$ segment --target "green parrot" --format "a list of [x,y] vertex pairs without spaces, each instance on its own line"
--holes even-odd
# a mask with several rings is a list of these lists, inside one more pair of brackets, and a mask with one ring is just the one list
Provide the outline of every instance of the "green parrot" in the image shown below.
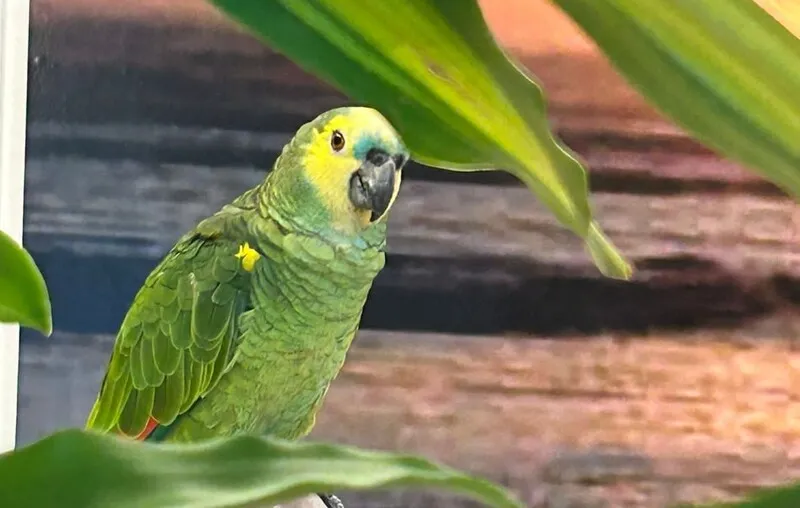
[[359,325],[362,310],[374,279],[385,264],[386,217],[399,191],[402,169],[410,156],[397,132],[379,112],[364,106],[333,109],[304,125],[284,148],[264,180],[185,234],[144,281],[121,325],[102,384],[86,425],[91,430],[120,433],[143,441],[188,442],[243,433],[272,435],[295,440],[310,432],[330,384],[338,374]]

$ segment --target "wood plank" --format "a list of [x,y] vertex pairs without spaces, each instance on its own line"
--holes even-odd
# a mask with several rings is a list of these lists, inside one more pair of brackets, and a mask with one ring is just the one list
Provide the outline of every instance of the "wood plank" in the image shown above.
[[[32,157],[88,157],[112,161],[121,159],[158,164],[186,164],[218,167],[236,165],[269,168],[292,133],[306,119],[294,121],[284,118],[279,131],[248,130],[214,127],[180,126],[169,124],[136,124],[107,121],[100,123],[63,123],[55,121],[30,121],[28,129],[28,154]],[[572,125],[563,133],[568,144],[579,152],[590,168],[591,189],[599,192],[671,195],[681,192],[745,193],[784,196],[777,188],[731,162],[719,158],[689,141],[683,136],[645,130],[630,133],[625,129],[609,132],[605,125],[594,125],[586,121],[586,125]],[[412,162],[406,170],[406,179],[460,183],[478,183],[488,185],[519,185],[517,178],[502,172],[459,173],[428,168]]]
[[[263,178],[263,172],[247,167],[212,168],[203,166],[150,164],[133,161],[110,161],[76,158],[30,158],[25,230],[32,234],[48,234],[127,238],[153,243],[156,249],[166,250],[178,235],[192,227],[196,222]],[[651,258],[690,255],[712,260],[732,270],[762,273],[796,273],[798,269],[800,213],[791,199],[735,193],[711,194],[703,192],[690,192],[660,196],[596,193],[593,202],[597,215],[611,237],[634,259],[645,261]],[[509,256],[584,268],[590,264],[574,236],[562,229],[526,188],[406,181],[390,223],[391,252],[433,256],[456,255],[478,255]],[[133,182],[121,187],[120,181]]]
[[[325,109],[349,103],[345,97],[244,34],[199,0],[183,0],[169,5],[156,1],[133,4],[117,11],[93,0],[35,1],[32,15],[29,119],[35,122],[69,123],[72,129],[86,123],[108,127],[114,122],[149,129],[155,123],[186,127],[206,127],[208,131],[288,132]],[[711,153],[652,111],[593,48],[585,44],[575,29],[546,3],[507,1],[486,4],[487,14],[501,41],[539,77],[548,93],[552,123],[568,145],[590,160],[595,188],[653,191],[684,189],[674,181],[690,180],[710,189],[729,188],[776,193],[776,188],[735,164],[721,164]],[[263,161],[263,153],[250,147],[243,151],[212,152],[211,162],[225,153],[229,163]],[[135,143],[104,145],[107,150],[138,151],[146,155],[164,154],[164,147],[147,149]],[[51,138],[33,148],[75,150],[77,141],[61,140],[60,145]],[[194,162],[209,155],[208,147],[195,145]],[[538,20],[532,25],[526,23],[524,34],[512,21],[527,18]],[[685,153],[698,155],[690,164],[682,157]],[[533,13],[520,12],[530,5],[536,5]],[[448,174],[440,172],[427,173],[438,179]],[[549,30],[530,30],[539,23]]]
[[[389,259],[364,316],[368,327],[478,333],[564,333],[570,330],[593,334],[607,330],[638,332],[668,328],[760,326],[763,319],[776,314],[792,315],[799,299],[794,288],[800,269],[797,236],[800,212],[791,200],[758,195],[689,193],[675,195],[597,194],[593,200],[598,216],[612,238],[641,268],[634,281],[626,284],[600,278],[577,240],[554,221],[523,187],[407,181],[390,219]],[[158,165],[150,163],[57,157],[29,159],[25,216],[26,243],[44,272],[61,303],[54,308],[56,320],[69,331],[113,332],[141,281],[178,236],[262,177],[254,168]],[[792,334],[795,326],[783,322],[773,333]],[[83,296],[80,302],[66,295],[76,291]],[[393,311],[398,306],[409,309],[404,314]]]
[[[604,499],[616,507],[659,507],[671,502],[735,498],[756,486],[769,485],[796,477],[798,470],[800,356],[784,341],[732,345],[727,334],[665,335],[625,344],[613,337],[519,340],[513,339],[382,332],[362,330],[342,372],[332,388],[312,437],[364,446],[418,453],[508,483],[533,507],[576,499],[597,503]],[[20,386],[20,440],[24,443],[58,427],[82,424],[91,404],[112,345],[112,337],[57,333],[51,340],[24,340]],[[431,506],[474,506],[451,497],[418,492],[342,494],[347,506]]]
[[[119,6],[96,0],[34,0],[32,10],[34,40],[41,33],[40,56],[50,57],[54,52],[65,55],[93,55],[92,58],[131,62],[143,57],[151,62],[184,57],[199,49],[205,57],[228,52],[256,55],[265,53],[248,37],[243,37],[239,29],[209,4],[200,0],[144,0]],[[500,44],[525,63],[539,78],[549,93],[555,109],[573,109],[575,119],[585,118],[601,110],[605,116],[654,121],[664,127],[665,121],[616,72],[590,39],[566,16],[547,0],[479,0],[488,25]],[[759,0],[760,4],[790,29],[796,29],[798,17],[790,0]],[[59,33],[63,26],[93,19],[91,30],[82,30],[79,37],[61,37]],[[185,35],[165,46],[163,36],[175,35],[172,29],[179,26],[196,28],[196,34],[205,39],[206,43]],[[138,38],[120,26],[149,25],[156,28],[155,37]],[[105,31],[103,26],[116,28],[106,33],[100,45],[86,44]],[[300,73],[289,71],[283,76],[313,82]],[[77,33],[79,29],[76,23],[72,29]]]

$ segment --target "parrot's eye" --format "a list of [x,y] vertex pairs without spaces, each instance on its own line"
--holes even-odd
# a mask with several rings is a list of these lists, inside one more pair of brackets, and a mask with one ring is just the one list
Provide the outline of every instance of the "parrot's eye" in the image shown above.
[[345,144],[345,139],[343,135],[340,131],[337,130],[332,133],[331,140],[331,146],[334,151],[339,152],[344,148]]

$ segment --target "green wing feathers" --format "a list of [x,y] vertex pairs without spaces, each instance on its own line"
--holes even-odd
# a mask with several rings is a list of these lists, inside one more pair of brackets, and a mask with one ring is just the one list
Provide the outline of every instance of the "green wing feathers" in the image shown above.
[[100,392],[87,422],[87,428],[105,432],[118,431],[129,436],[137,436],[143,432],[152,417],[161,425],[169,425],[214,386],[229,364],[238,335],[237,319],[249,304],[249,274],[236,256],[239,245],[234,241],[217,236],[194,233],[182,239],[147,279],[137,295],[121,326]]

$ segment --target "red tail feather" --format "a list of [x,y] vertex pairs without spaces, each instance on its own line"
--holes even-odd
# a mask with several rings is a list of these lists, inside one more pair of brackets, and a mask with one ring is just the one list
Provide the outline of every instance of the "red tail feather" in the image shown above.
[[142,440],[146,439],[159,424],[154,418],[150,417],[146,425],[144,430],[134,439],[138,440]]

